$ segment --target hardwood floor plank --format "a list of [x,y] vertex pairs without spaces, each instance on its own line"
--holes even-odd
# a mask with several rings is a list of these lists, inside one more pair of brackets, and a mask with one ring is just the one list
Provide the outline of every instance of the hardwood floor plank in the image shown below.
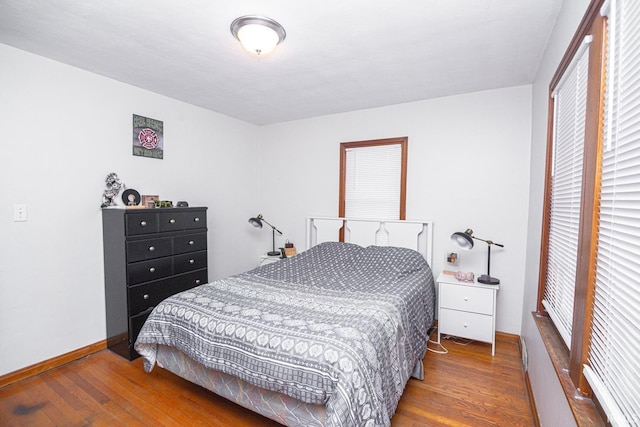
[[[130,362],[108,350],[104,350],[60,367],[0,388],[0,426],[121,426],[173,426],[178,425],[201,426],[275,427],[279,424],[243,408],[200,387],[157,367],[150,373],[144,373],[141,359]],[[445,339],[444,344],[449,350],[448,354],[427,353],[424,359],[425,381],[410,378],[392,421],[392,427],[435,426],[533,426],[518,349],[516,342],[498,341],[495,354],[492,358],[490,345],[474,342],[463,347]]]
[[54,425],[60,425],[79,426],[85,424],[84,418],[77,413],[65,402],[63,398],[50,387],[42,375],[39,375],[24,381],[21,385],[27,391],[29,395],[34,401],[44,403],[42,410],[51,420]]
[[0,422],[0,425],[7,426],[53,426],[55,425],[43,409],[48,403],[34,400],[33,396],[26,390],[22,387],[18,385],[13,392],[2,396],[2,410],[0,413],[0,421],[7,415],[7,422]]

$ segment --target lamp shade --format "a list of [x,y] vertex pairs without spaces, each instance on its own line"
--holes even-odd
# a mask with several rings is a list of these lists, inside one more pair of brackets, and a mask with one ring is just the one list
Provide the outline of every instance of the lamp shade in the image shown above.
[[262,216],[261,214],[256,217],[253,217],[248,220],[249,223],[253,226],[257,228],[262,228],[263,224],[262,223]]
[[249,52],[258,55],[265,55],[274,50],[277,45],[285,39],[286,33],[283,27],[278,23],[270,18],[259,16],[243,16],[233,21],[231,25],[231,31],[234,37],[239,40],[243,47]]
[[455,243],[460,247],[464,249],[469,250],[473,248],[474,244],[473,237],[472,238],[473,232],[471,229],[468,229],[464,232],[456,232],[451,235],[451,240]]

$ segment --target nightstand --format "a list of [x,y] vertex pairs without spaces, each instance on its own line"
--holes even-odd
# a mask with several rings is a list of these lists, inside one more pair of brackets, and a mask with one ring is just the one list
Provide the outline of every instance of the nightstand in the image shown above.
[[281,260],[282,259],[280,255],[276,256],[270,256],[266,254],[260,256],[260,266],[261,266],[277,262]]
[[492,356],[495,355],[495,329],[496,301],[499,285],[487,285],[475,282],[466,282],[457,280],[454,276],[441,273],[437,279],[438,287],[438,344],[442,335],[451,335],[489,343],[492,343]]

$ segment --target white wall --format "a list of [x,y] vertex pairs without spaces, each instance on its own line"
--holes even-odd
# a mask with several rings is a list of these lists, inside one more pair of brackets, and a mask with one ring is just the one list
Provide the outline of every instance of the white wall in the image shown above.
[[544,178],[546,150],[549,84],[590,2],[589,0],[564,0],[562,7],[533,85],[531,163],[530,169],[529,204],[525,275],[525,289],[522,316],[522,336],[527,343],[529,375],[542,426],[569,426],[576,424],[554,370],[531,313],[536,310],[537,300],[544,188]]
[[[269,229],[257,230],[247,226],[248,217],[261,213],[286,234],[276,242],[280,247],[287,238],[303,250],[305,218],[310,215],[337,215],[339,142],[402,136],[409,136],[407,219],[435,220],[435,273],[443,269],[445,252],[454,248],[448,239],[452,232],[472,227],[478,237],[489,238],[506,246],[493,252],[492,273],[503,281],[498,298],[497,330],[519,335],[521,329],[527,223],[530,153],[531,86],[524,86],[487,91],[273,125],[260,128],[0,44],[0,63],[12,65],[0,67],[0,148],[0,175],[4,183],[0,200],[0,334],[0,375],[105,339],[101,220],[99,207],[106,174],[115,170],[127,185],[145,194],[159,194],[163,199],[182,200],[209,207],[210,280],[256,266],[258,254],[271,246]],[[131,116],[135,113],[165,121],[165,160],[145,159],[131,156]],[[486,246],[479,241],[473,251],[461,253],[460,269],[482,273],[486,264]],[[13,203],[28,204],[29,222],[12,222]]]
[[[0,375],[7,373],[105,339],[101,204],[105,176],[115,171],[127,185],[145,194],[159,194],[164,200],[188,200],[193,206],[208,206],[210,279],[241,271],[254,266],[262,242],[246,221],[255,213],[255,199],[261,196],[254,186],[260,175],[255,171],[259,128],[242,122],[0,44],[0,242]],[[132,156],[132,117],[134,113],[164,121],[165,144],[164,161]],[[13,222],[13,204],[28,204],[28,222]],[[238,257],[245,251],[255,256]]]
[[[445,251],[456,248],[449,242],[452,232],[473,228],[476,235],[505,245],[504,251],[496,247],[492,251],[492,274],[501,279],[502,285],[498,297],[497,330],[520,335],[526,246],[531,104],[531,86],[521,86],[359,111],[267,126],[261,129],[261,160],[270,172],[265,177],[264,192],[269,193],[261,212],[286,234],[276,244],[289,240],[304,248],[304,217],[315,215],[336,216],[338,211],[339,161],[339,144],[343,142],[404,136],[409,138],[408,158],[407,219],[430,219],[435,222],[434,267],[435,274],[443,270]],[[478,241],[473,250],[461,254],[460,270],[486,272],[486,244]]]

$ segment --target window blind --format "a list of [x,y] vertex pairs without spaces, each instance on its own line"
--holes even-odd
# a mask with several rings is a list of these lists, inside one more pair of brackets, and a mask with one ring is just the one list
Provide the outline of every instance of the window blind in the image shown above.
[[554,103],[554,125],[553,130],[551,180],[547,269],[543,304],[567,346],[571,347],[571,336],[579,231],[585,125],[588,66],[588,46],[592,39],[589,35],[577,52],[553,93]]
[[584,368],[585,375],[613,425],[640,425],[640,364],[637,359],[640,351],[640,3],[636,0],[615,0],[604,4],[603,14],[608,16],[608,44],[606,52],[606,76],[603,151],[602,155],[597,246],[595,291],[588,363]]
[[401,144],[380,145],[346,149],[345,203],[345,216],[353,218],[368,218],[399,219],[400,211],[402,148]]

